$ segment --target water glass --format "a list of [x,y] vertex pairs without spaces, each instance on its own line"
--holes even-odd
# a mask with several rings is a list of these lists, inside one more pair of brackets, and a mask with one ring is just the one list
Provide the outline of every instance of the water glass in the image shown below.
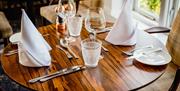
[[99,64],[98,63],[100,57],[101,51],[102,42],[100,40],[94,39],[86,39],[82,41],[81,40],[81,45],[83,58],[84,62],[87,67],[95,67]]
[[89,11],[87,17],[85,19],[85,27],[88,32],[91,32],[96,31],[94,32],[99,31],[100,31],[104,29],[106,25],[106,21],[103,9],[101,8],[96,8],[94,9],[89,9]]
[[79,16],[81,15],[76,15],[76,16],[69,18],[67,24],[68,29],[70,36],[76,37],[79,36],[82,29],[83,17]]

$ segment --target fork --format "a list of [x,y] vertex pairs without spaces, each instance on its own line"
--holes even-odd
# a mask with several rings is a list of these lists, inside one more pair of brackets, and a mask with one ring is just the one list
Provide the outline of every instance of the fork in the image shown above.
[[138,47],[140,48],[135,48],[129,51],[125,51],[121,50],[121,52],[122,52],[128,56],[132,56],[134,52],[134,51],[146,48],[153,48],[153,45],[146,45],[148,46]]

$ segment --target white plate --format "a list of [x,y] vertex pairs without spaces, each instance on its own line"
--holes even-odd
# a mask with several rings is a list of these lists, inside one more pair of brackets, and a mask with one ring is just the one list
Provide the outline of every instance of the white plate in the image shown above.
[[20,42],[21,38],[21,33],[16,33],[12,35],[12,37],[11,35],[9,39],[12,44],[18,44],[16,43]]
[[140,62],[144,64],[155,66],[163,65],[167,64],[171,61],[171,57],[168,52],[167,52],[163,50],[154,52],[149,54],[144,54],[146,55],[140,56],[138,57],[139,54],[145,53],[153,49],[154,48],[148,48],[144,49],[138,50],[134,52],[134,56],[138,56],[135,58],[138,62]]

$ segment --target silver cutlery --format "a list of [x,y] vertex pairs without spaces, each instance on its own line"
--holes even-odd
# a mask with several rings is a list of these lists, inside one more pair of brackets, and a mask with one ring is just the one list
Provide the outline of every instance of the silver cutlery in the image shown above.
[[77,60],[79,58],[72,50],[69,46],[69,43],[65,40],[61,39],[60,41],[60,45],[61,43],[62,47],[66,48]]
[[73,56],[67,51],[60,46],[58,45],[56,45],[56,47],[63,51],[67,56],[69,59],[73,58]]
[[106,52],[110,51],[102,45],[102,49]]
[[99,31],[96,31],[96,34],[99,34],[111,31],[112,29],[112,27],[108,27],[104,29]]
[[153,45],[146,45],[148,46],[138,47],[140,48],[135,48],[129,51],[125,51],[121,50],[121,52],[122,52],[128,56],[132,56],[134,52],[134,51],[147,48],[153,48]]
[[16,50],[7,51],[9,52],[5,53],[6,56],[11,56],[9,55],[17,54],[18,53],[18,49],[14,49]]
[[110,29],[103,29],[105,30],[96,31],[96,34],[99,34],[111,31]]
[[161,48],[154,48],[156,49],[151,49],[153,50],[143,52],[137,55],[134,55],[127,58],[128,59],[132,59],[140,57],[146,55],[150,54],[154,52],[161,51],[163,49]]
[[45,34],[41,35],[45,37],[51,35],[47,33],[48,34]]
[[18,50],[19,49],[16,49],[8,51],[10,53],[17,52]]
[[86,68],[85,66],[79,65],[77,66],[73,66],[66,68],[60,70],[51,74],[46,75],[38,77],[35,78],[28,81],[30,83],[34,83],[38,81],[43,82],[56,77],[58,76],[62,76],[63,75],[68,74],[82,70]]

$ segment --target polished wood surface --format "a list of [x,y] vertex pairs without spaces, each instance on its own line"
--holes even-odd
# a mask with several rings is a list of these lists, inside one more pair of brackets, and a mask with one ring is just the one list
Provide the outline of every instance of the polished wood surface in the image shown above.
[[121,50],[130,50],[135,47],[138,47],[152,44],[156,46],[164,48],[166,50],[162,43],[160,42],[152,36],[142,31],[139,31],[139,35],[137,40],[137,44],[134,46],[115,46],[108,43],[104,39],[107,33],[97,35],[97,38],[103,41],[103,46],[109,49],[109,53],[102,50],[102,54],[104,58],[100,60],[98,66],[95,68],[90,68],[74,73],[67,75],[61,76],[43,83],[38,82],[33,84],[28,83],[28,80],[40,76],[51,73],[64,68],[75,65],[84,64],[82,57],[80,45],[80,40],[88,37],[87,32],[83,27],[81,34],[81,38],[79,37],[75,43],[71,43],[71,47],[75,53],[81,57],[78,59],[73,59],[69,60],[63,52],[55,47],[58,43],[58,39],[56,38],[55,29],[55,25],[49,25],[37,29],[43,34],[51,34],[44,37],[53,49],[50,53],[52,58],[52,64],[50,67],[34,68],[26,67],[19,64],[18,59],[18,54],[7,56],[3,55],[9,50],[16,49],[18,46],[10,44],[6,47],[2,55],[2,66],[6,74],[13,80],[21,85],[34,90],[43,91],[59,91],[66,90],[79,91],[83,90],[88,91],[92,91],[96,90],[101,91],[119,91],[134,90],[143,87],[147,85],[155,80],[163,74],[165,70],[167,65],[161,66],[151,66],[145,65],[140,63],[135,60],[127,60],[126,58],[127,56],[122,53]]
[[[175,77],[176,71],[178,68],[177,64],[176,66],[172,61],[171,63],[169,63],[165,71],[162,76],[152,83],[147,86],[142,88],[136,91],[168,91],[168,90],[173,82],[173,81]],[[177,90],[178,91],[180,91],[180,84]]]

